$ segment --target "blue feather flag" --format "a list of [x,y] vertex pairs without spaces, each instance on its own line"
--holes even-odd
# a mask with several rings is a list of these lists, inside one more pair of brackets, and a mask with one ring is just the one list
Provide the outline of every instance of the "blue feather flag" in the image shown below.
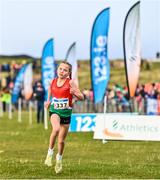
[[94,103],[97,103],[102,102],[105,94],[108,83],[110,76],[110,67],[108,57],[108,53],[107,49],[108,45],[108,35],[109,27],[110,9],[108,8],[106,8],[99,13],[95,20],[93,25],[91,37],[90,52],[90,58],[91,72],[91,76],[92,86],[94,98]]

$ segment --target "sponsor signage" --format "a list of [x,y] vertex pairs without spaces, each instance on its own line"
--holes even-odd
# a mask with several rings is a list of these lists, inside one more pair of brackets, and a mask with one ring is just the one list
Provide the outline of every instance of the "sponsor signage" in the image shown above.
[[74,132],[82,131],[85,132],[94,131],[95,127],[95,123],[97,115],[98,114],[73,114],[71,118],[71,122],[69,131]]
[[106,115],[99,114],[97,117],[96,125],[94,135],[94,139],[98,139],[125,140],[143,140],[160,141],[160,116],[156,116],[138,115]]

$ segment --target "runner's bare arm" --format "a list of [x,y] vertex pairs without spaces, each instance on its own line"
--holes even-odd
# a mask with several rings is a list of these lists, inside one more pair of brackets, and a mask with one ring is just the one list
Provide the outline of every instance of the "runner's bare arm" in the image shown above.
[[73,80],[70,80],[69,84],[70,82],[70,93],[77,97],[79,100],[84,100],[84,96],[79,89]]

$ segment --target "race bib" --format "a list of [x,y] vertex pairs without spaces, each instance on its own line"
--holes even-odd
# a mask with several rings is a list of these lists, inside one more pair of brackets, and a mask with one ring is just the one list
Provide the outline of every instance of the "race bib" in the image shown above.
[[68,98],[56,99],[58,98],[53,98],[51,102],[51,105],[55,106],[54,107],[54,109],[68,109],[69,107],[69,99]]

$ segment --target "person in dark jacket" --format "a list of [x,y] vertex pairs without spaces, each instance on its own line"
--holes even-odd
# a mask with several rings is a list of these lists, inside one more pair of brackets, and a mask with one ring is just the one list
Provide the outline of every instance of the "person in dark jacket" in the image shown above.
[[37,123],[40,123],[40,120],[43,124],[44,120],[44,108],[45,94],[45,90],[41,82],[42,81],[38,81],[35,86],[34,89],[34,93],[33,95],[34,97],[37,101]]

